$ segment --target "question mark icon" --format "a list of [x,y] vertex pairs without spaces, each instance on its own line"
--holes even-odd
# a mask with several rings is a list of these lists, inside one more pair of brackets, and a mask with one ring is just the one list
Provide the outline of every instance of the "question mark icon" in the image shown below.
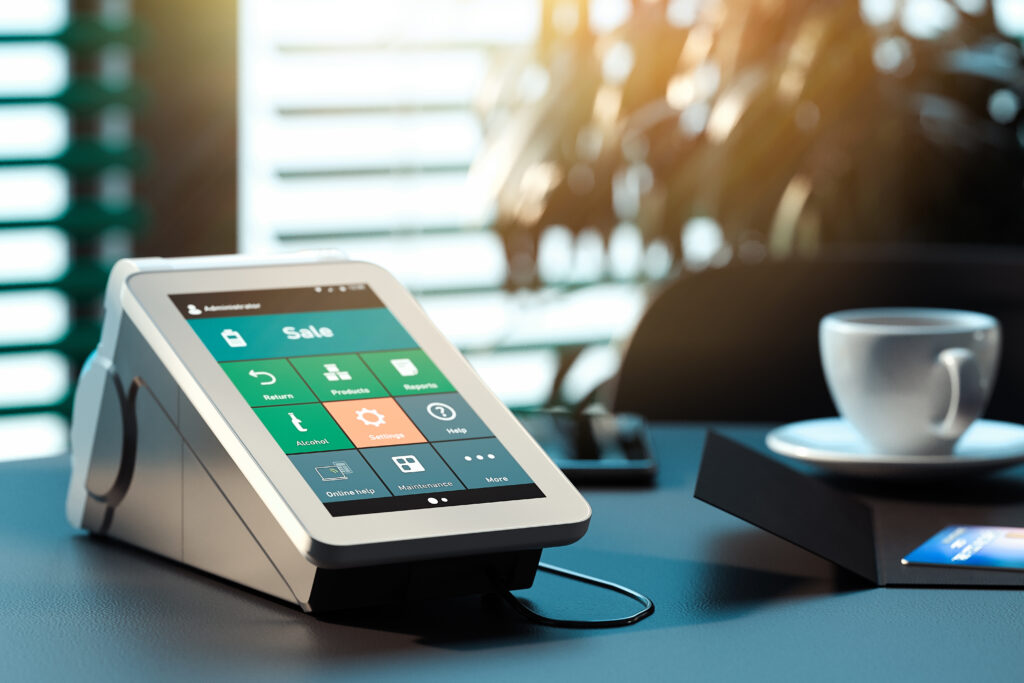
[[456,418],[456,412],[450,405],[439,402],[432,402],[426,406],[426,409],[429,414],[436,419],[443,421],[450,421]]

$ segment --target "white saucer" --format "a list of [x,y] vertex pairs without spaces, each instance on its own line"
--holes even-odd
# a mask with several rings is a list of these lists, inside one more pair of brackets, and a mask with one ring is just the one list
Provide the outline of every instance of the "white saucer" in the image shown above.
[[848,476],[886,478],[939,477],[982,473],[1024,462],[1024,425],[992,420],[976,420],[957,443],[952,455],[876,455],[850,424],[842,418],[834,417],[795,422],[774,429],[766,437],[766,445],[777,454],[813,464],[832,473]]

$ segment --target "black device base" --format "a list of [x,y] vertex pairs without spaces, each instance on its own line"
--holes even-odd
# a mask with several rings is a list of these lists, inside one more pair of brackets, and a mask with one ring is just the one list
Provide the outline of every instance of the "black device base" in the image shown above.
[[1024,572],[975,568],[902,565],[901,559],[944,527],[953,524],[1024,526],[1024,468],[1015,468],[997,476],[940,481],[891,483],[820,477],[809,467],[784,462],[780,456],[755,450],[712,431],[707,436],[695,491],[695,497],[822,557],[878,585],[1024,587]]
[[462,557],[436,559],[367,567],[319,570],[313,584],[309,602],[310,612],[319,613],[377,605],[382,605],[477,594],[498,593],[532,587],[541,555],[541,549]]

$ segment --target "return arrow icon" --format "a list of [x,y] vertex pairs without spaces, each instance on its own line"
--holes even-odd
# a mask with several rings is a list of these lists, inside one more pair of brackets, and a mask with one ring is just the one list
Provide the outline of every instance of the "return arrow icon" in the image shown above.
[[251,370],[247,373],[255,379],[259,379],[262,375],[268,378],[267,381],[260,381],[261,386],[271,385],[276,383],[276,378],[271,372]]

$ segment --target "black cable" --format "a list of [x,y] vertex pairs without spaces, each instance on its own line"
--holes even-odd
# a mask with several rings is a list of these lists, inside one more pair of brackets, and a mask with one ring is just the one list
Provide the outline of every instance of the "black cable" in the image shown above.
[[568,628],[606,628],[626,626],[634,624],[653,614],[655,607],[651,599],[637,591],[615,583],[542,562],[538,566],[539,570],[613,591],[631,598],[643,605],[642,609],[631,615],[615,619],[583,620],[557,619],[545,616],[533,610],[509,591],[499,594],[513,609],[530,621],[549,626]]

